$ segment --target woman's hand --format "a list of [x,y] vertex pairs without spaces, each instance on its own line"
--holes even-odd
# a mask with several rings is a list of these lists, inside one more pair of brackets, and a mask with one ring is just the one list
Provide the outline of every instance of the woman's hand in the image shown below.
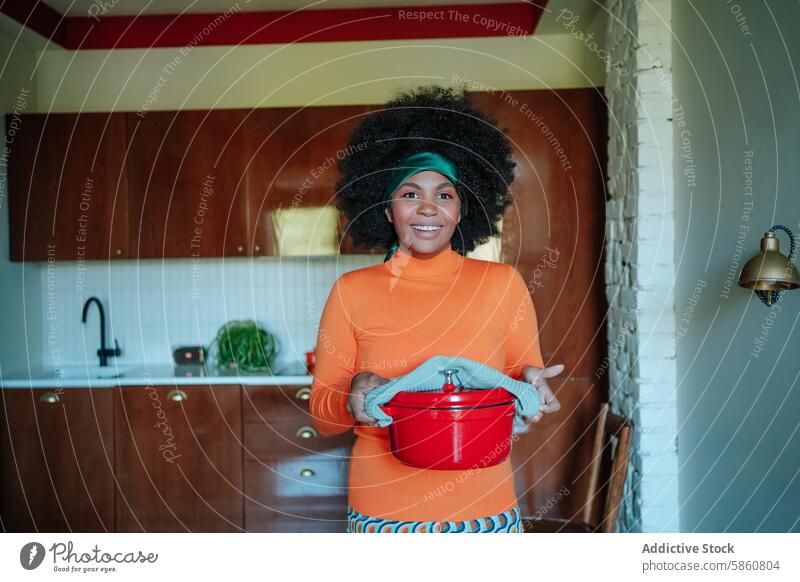
[[390,379],[384,378],[379,375],[369,371],[363,371],[354,375],[351,381],[351,390],[348,405],[350,411],[356,420],[370,426],[376,426],[376,419],[368,415],[365,410],[365,396],[367,392],[390,381]]
[[566,368],[562,363],[548,367],[540,368],[533,366],[528,366],[524,367],[521,373],[521,380],[532,384],[538,391],[540,398],[540,409],[534,417],[530,418],[529,422],[538,422],[542,417],[544,413],[551,413],[560,409],[560,403],[547,383],[546,379],[554,377],[560,374]]

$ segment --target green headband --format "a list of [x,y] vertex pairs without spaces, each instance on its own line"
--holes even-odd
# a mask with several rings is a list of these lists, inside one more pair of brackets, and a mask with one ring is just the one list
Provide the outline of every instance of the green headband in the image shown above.
[[[435,171],[445,176],[452,182],[454,186],[458,184],[458,178],[456,166],[451,161],[437,153],[428,151],[416,153],[407,157],[398,164],[388,185],[384,197],[384,202],[388,203],[395,190],[408,178],[420,172],[427,170]],[[468,208],[467,209],[466,199],[462,199],[461,207],[462,215],[466,215]]]
[[[425,151],[417,153],[409,156],[399,163],[395,170],[385,193],[384,203],[388,204],[395,190],[408,178],[422,171],[429,170],[435,171],[445,176],[452,182],[454,186],[458,184],[458,179],[456,166],[451,161],[437,153]],[[383,262],[388,260],[398,248],[398,243],[394,241]],[[468,210],[466,198],[462,196],[461,205],[462,216],[466,216]]]

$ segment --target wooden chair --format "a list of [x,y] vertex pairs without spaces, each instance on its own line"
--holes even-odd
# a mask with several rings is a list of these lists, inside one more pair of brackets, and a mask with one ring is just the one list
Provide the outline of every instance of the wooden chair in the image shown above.
[[[607,402],[602,404],[600,411],[597,416],[592,458],[589,468],[590,477],[586,500],[581,510],[579,520],[551,518],[523,518],[525,533],[614,533],[626,478],[633,427],[629,421],[610,412],[610,406]],[[593,515],[597,514],[595,507],[601,500],[601,492],[605,488],[605,498],[598,524],[593,522]],[[616,448],[612,445],[616,437]]]

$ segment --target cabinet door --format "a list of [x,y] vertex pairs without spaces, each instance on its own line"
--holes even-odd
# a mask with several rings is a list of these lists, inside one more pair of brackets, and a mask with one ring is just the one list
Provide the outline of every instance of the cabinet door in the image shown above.
[[66,388],[61,390],[49,389],[2,389],[3,424],[0,436],[0,470],[2,474],[2,496],[0,502],[0,521],[6,532],[97,532],[114,531],[113,422],[113,393],[111,389]]
[[335,186],[339,177],[337,162],[348,154],[347,143],[351,132],[370,108],[359,106],[332,106],[299,108],[274,108],[253,110],[248,118],[247,125],[253,161],[249,173],[251,177],[250,202],[251,229],[254,234],[254,243],[262,249],[274,249],[271,212],[278,208],[315,207],[335,204]]
[[10,252],[12,260],[87,259],[125,258],[129,256],[128,234],[127,182],[124,161],[125,149],[125,114],[85,113],[81,114],[32,114],[16,117],[6,116],[7,141],[10,147],[8,166],[10,227]]
[[242,110],[210,110],[212,111],[148,112],[142,117],[134,113],[128,113],[128,176],[131,216],[130,229],[133,255],[140,258],[246,256],[248,247],[247,192],[249,179],[245,170],[248,157],[242,124],[246,112]]
[[242,526],[242,510],[241,391],[239,386],[121,387],[116,398],[116,459],[115,466],[119,490],[117,496],[117,530],[123,532],[207,532],[240,531]]

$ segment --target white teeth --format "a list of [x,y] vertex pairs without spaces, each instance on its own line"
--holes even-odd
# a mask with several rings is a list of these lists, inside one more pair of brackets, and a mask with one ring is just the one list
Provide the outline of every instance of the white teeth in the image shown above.
[[413,228],[417,230],[426,231],[435,231],[441,228],[440,226],[430,226],[416,225],[412,225]]

